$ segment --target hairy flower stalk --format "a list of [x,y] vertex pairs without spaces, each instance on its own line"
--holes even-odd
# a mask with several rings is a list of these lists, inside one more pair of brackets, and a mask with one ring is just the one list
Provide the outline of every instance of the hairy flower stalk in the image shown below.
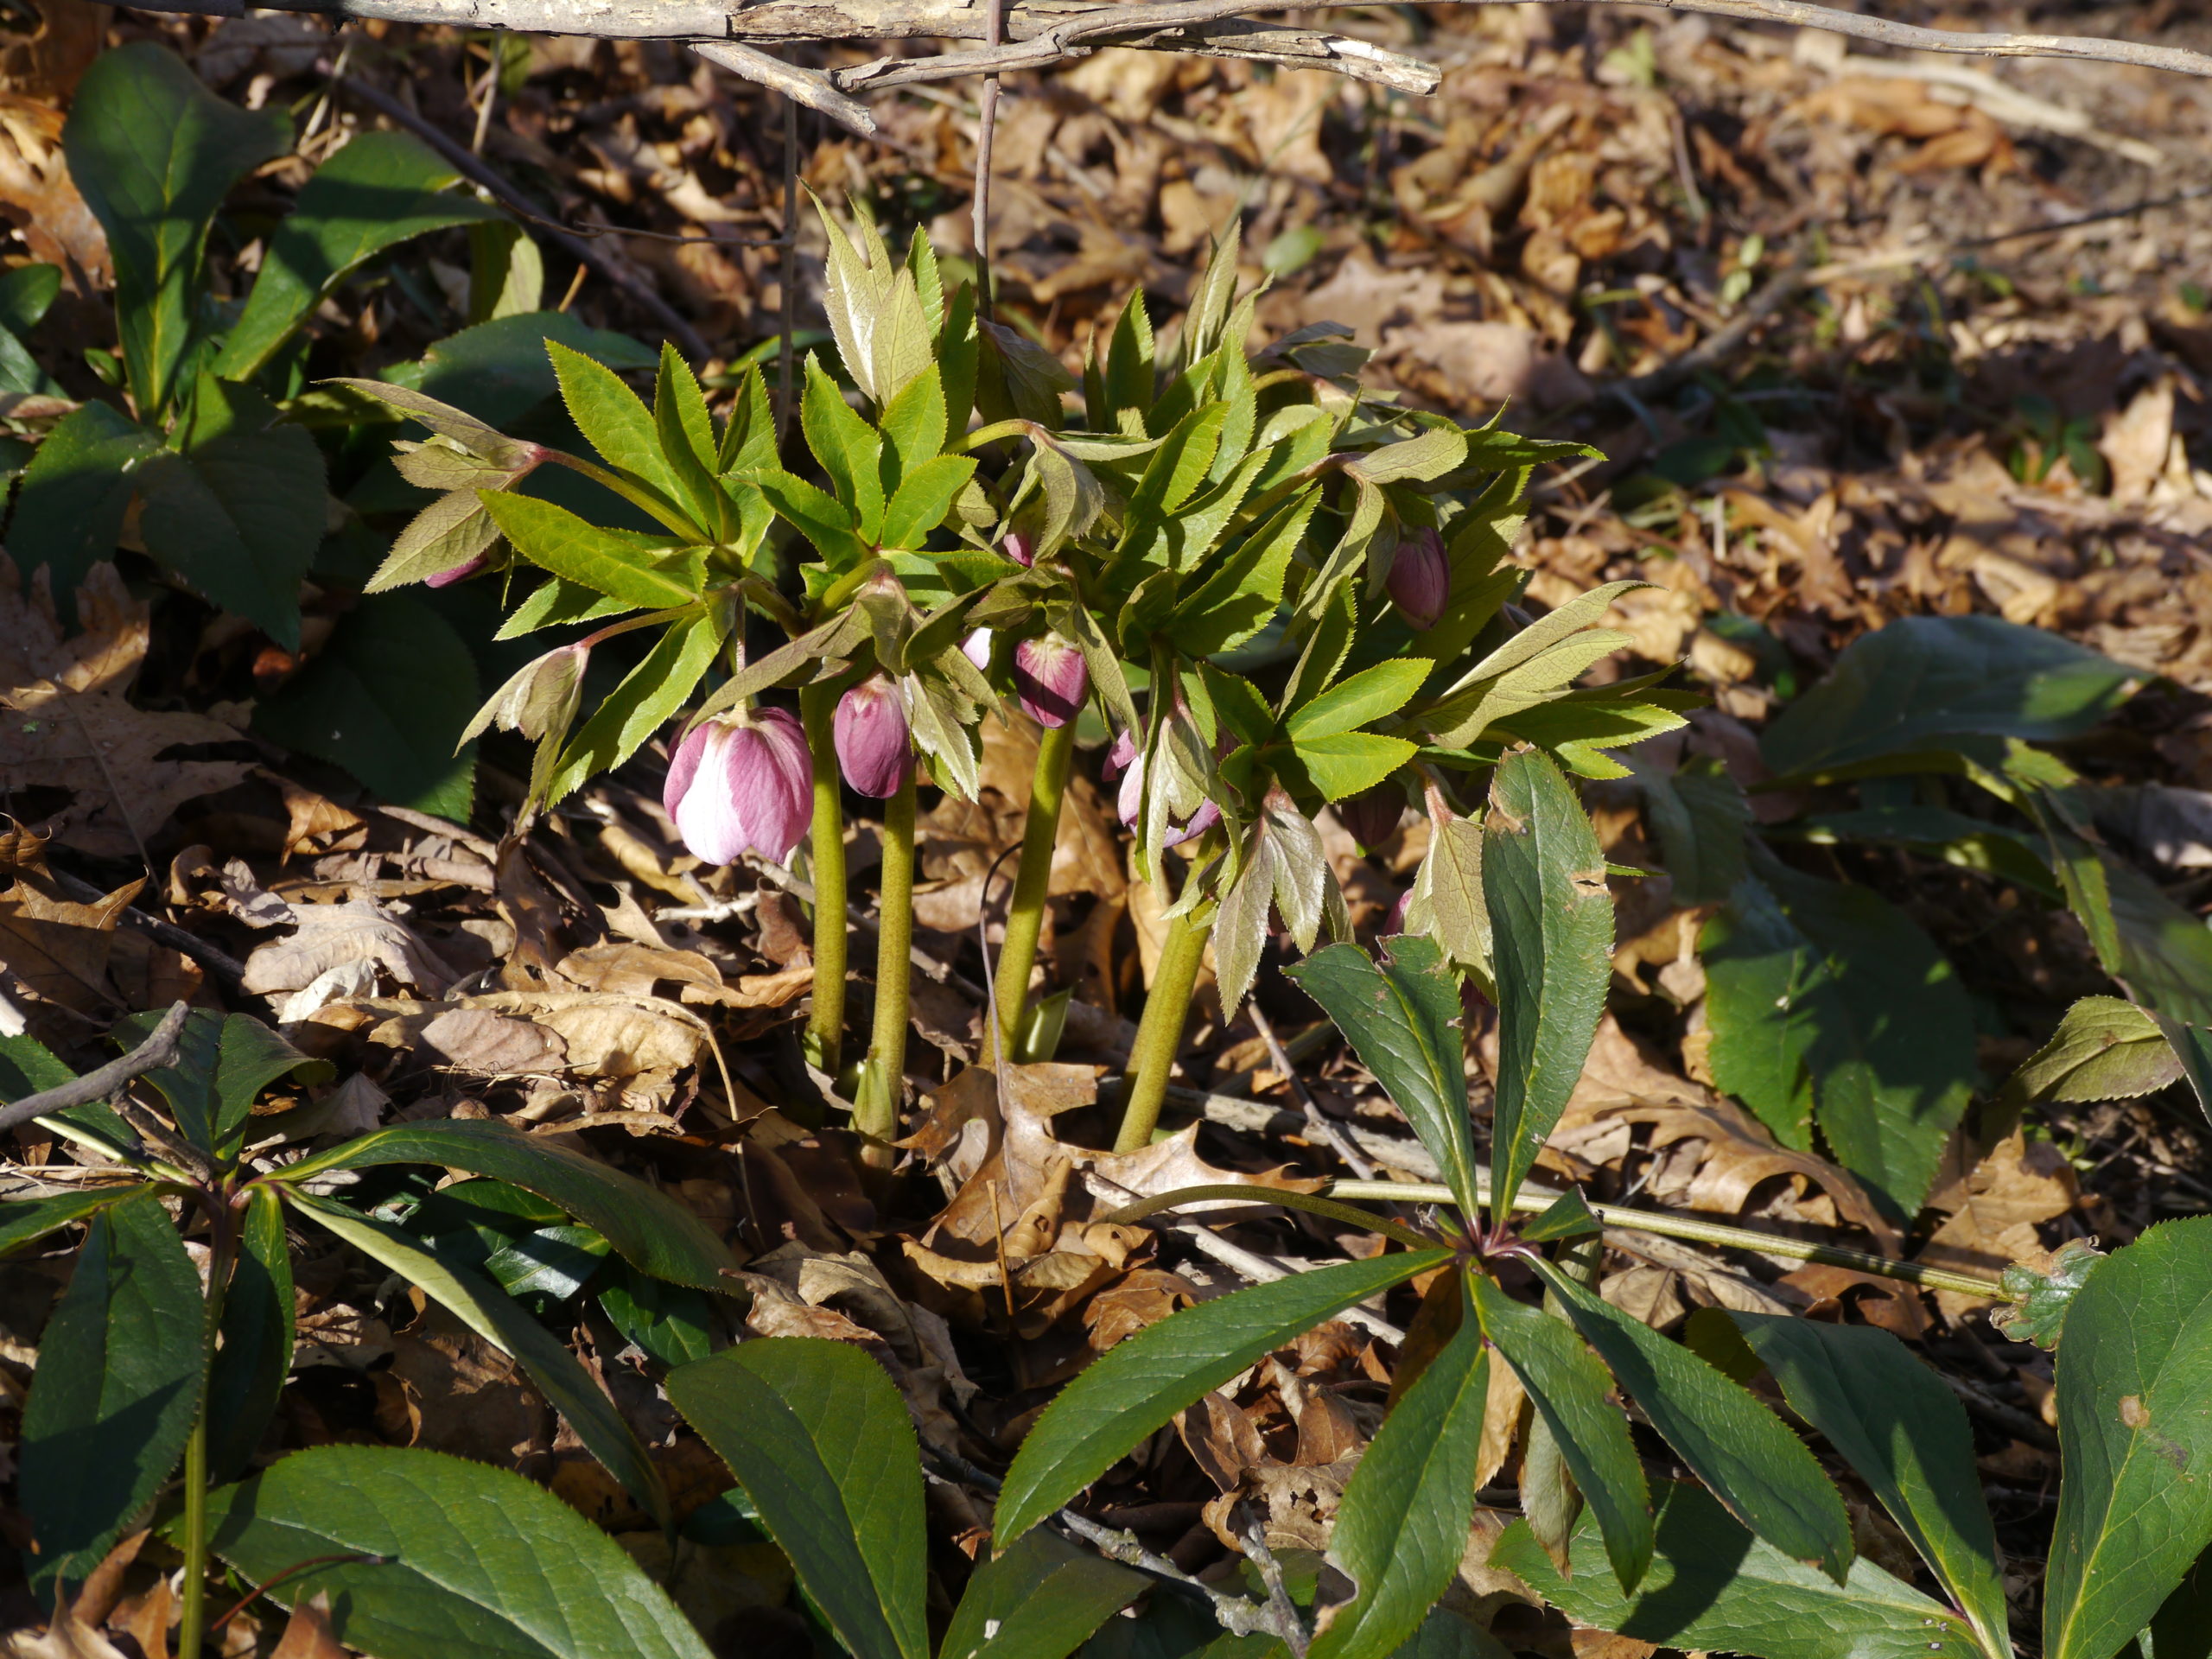
[[854,1126],[872,1145],[864,1149],[864,1159],[874,1165],[887,1162],[887,1143],[898,1133],[897,1110],[903,1079],[908,1022],[912,927],[912,889],[915,858],[915,786],[911,766],[903,782],[886,803],[883,822],[874,1010],[869,1049],[855,1103]]
[[842,1067],[848,954],[849,906],[838,762],[834,739],[833,703],[829,685],[814,683],[799,690],[799,703],[810,760],[813,807],[810,863],[813,893],[813,992],[804,1046],[808,1061],[833,1077]]
[[1123,1114],[1115,1147],[1116,1152],[1137,1152],[1151,1143],[1187,1020],[1189,1007],[1213,925],[1214,906],[1207,901],[1172,919],[1133,1045],[1123,1103]]

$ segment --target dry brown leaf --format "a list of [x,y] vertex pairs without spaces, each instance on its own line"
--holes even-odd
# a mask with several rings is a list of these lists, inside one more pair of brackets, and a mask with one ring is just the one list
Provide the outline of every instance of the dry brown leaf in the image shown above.
[[53,1002],[86,1014],[113,1006],[118,998],[108,972],[120,915],[146,884],[143,877],[90,905],[54,898],[23,879],[0,895],[0,961],[32,991]]
[[[10,92],[0,94],[0,214],[22,235],[35,260],[60,265],[74,288],[112,286],[111,263],[105,234],[71,179],[61,147],[63,116],[51,100]],[[92,10],[64,5],[65,12]]]
[[[1921,1250],[1918,1259],[1927,1264],[1993,1276],[2012,1263],[2035,1260],[2044,1249],[2035,1225],[2066,1213],[2075,1204],[2079,1191],[2075,1172],[2061,1149],[2048,1141],[2026,1142],[2022,1129],[2015,1128],[1971,1171],[1961,1184],[1931,1200],[1935,1207],[1952,1212]],[[1937,1303],[1945,1318],[1955,1322],[1989,1301],[1950,1291],[1937,1291]]]
[[531,1021],[476,1007],[462,1007],[439,1014],[421,1028],[415,1043],[454,1069],[488,1077],[563,1071],[568,1049],[558,1035]]
[[[80,633],[67,639],[42,588],[26,597],[11,564],[0,556],[0,796],[37,789],[63,791],[70,799],[55,820],[54,838],[90,855],[129,858],[154,836],[179,804],[231,787],[247,776],[251,766],[238,760],[164,759],[172,751],[240,742],[238,730],[200,714],[140,710],[126,701],[149,644],[149,606],[130,597],[111,564],[95,564],[78,593]],[[7,100],[0,97],[0,124],[4,124]],[[4,194],[5,166],[0,166],[0,194]]]
[[389,1440],[503,1465],[551,1440],[551,1412],[516,1362],[437,1304],[429,1304],[413,1328],[392,1337],[392,1366],[377,1376],[391,1379],[394,1388],[379,1398],[379,1426]]
[[84,1624],[66,1609],[57,1613],[50,1625],[43,1630],[19,1630],[0,1638],[0,1659],[126,1659],[124,1653],[99,1631]]
[[628,995],[654,996],[660,983],[673,984],[682,1001],[755,1007],[740,1000],[726,987],[720,969],[711,960],[696,952],[620,942],[598,944],[571,952],[558,963],[557,973],[586,989]]
[[313,1597],[296,1605],[276,1645],[268,1659],[348,1659],[349,1650],[337,1640],[329,1624],[329,1596],[327,1591],[318,1591]]
[[444,989],[454,976],[420,938],[373,900],[356,899],[336,904],[295,906],[293,933],[257,947],[246,960],[243,988],[259,995],[300,990],[332,969],[372,960],[404,985],[434,992]]

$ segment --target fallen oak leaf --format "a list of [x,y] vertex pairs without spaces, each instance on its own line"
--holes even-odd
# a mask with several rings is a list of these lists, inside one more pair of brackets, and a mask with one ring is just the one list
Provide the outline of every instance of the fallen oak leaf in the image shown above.
[[54,898],[24,878],[0,894],[0,957],[16,978],[41,997],[84,1014],[117,1005],[118,999],[108,972],[117,926],[123,913],[146,883],[143,877],[90,905]]

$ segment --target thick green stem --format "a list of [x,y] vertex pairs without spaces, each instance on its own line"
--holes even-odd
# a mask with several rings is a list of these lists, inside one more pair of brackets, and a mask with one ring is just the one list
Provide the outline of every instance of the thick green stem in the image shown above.
[[813,801],[810,869],[814,890],[813,993],[805,1047],[810,1062],[833,1077],[842,1066],[848,953],[848,908],[846,861],[837,761],[833,740],[834,696],[829,685],[810,685],[800,691],[800,707],[811,760]]
[[184,1503],[182,1547],[184,1560],[178,1659],[200,1659],[206,1625],[205,1598],[208,1561],[208,1514],[207,1418],[204,1380],[212,1376],[222,1316],[224,1295],[235,1249],[236,1217],[219,1197],[212,1232],[208,1286],[203,1312],[203,1393],[200,1408],[187,1443],[182,1472]]
[[[1114,1150],[1123,1153],[1137,1151],[1150,1144],[1182,1039],[1190,1003],[1212,924],[1211,905],[1205,904],[1172,920],[1133,1046],[1122,1119]],[[1193,919],[1203,910],[1204,919]]]
[[887,1142],[897,1134],[897,1105],[902,1083],[909,1017],[916,801],[912,777],[885,803],[878,925],[879,938],[874,1018],[870,1046],[855,1107],[854,1127],[872,1141]]
[[1043,732],[1036,760],[1016,879],[998,961],[995,985],[998,1029],[986,1037],[984,1063],[1015,1050],[1044,919],[1064,796],[1071,773],[1075,746],[1075,725],[1073,721]]

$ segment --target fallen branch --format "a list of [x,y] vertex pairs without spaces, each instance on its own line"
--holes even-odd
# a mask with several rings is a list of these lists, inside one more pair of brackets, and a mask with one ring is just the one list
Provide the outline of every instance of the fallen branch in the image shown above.
[[176,1056],[180,1036],[189,1013],[188,1004],[181,1001],[175,1003],[143,1043],[128,1053],[70,1082],[22,1097],[0,1109],[0,1131],[9,1130],[34,1119],[107,1098],[141,1075],[169,1064]]

